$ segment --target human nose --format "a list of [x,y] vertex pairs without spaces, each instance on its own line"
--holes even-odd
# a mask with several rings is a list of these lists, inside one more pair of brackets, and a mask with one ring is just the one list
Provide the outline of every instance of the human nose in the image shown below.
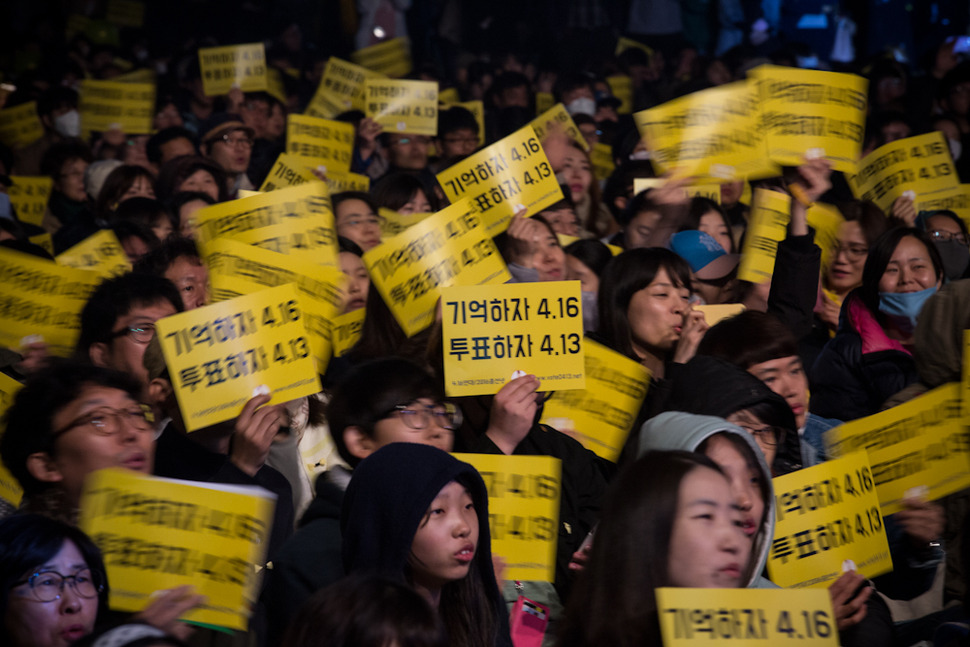
[[741,511],[748,511],[752,509],[753,505],[753,498],[751,489],[742,485],[732,485],[733,494],[735,499],[735,504]]
[[456,537],[467,537],[471,531],[471,525],[467,518],[467,511],[463,510],[457,517],[453,530],[453,535]]
[[80,612],[83,604],[82,597],[77,593],[75,581],[66,579],[62,581],[59,597],[61,611],[64,613],[75,614]]

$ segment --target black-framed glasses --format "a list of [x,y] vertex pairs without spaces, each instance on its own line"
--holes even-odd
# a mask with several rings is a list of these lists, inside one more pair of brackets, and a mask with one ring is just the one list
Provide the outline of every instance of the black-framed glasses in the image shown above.
[[104,436],[112,436],[118,434],[122,427],[122,421],[136,429],[144,431],[152,429],[154,419],[149,405],[139,404],[133,404],[123,409],[116,409],[109,407],[100,407],[79,417],[59,430],[54,431],[53,435],[57,437],[69,431],[79,427],[89,426],[98,434]]
[[143,323],[123,328],[118,331],[112,332],[110,338],[114,339],[119,337],[126,336],[139,343],[146,344],[152,341],[155,335],[155,326],[151,323]]
[[231,147],[242,146],[246,148],[252,148],[254,144],[254,139],[245,135],[232,137],[232,134],[225,134],[215,138],[212,142],[218,142],[220,141]]
[[844,252],[847,258],[852,261],[857,261],[866,257],[868,253],[869,249],[867,246],[861,245],[845,245],[837,244],[832,247],[833,254],[836,258],[841,252]]
[[767,426],[756,428],[749,425],[740,424],[740,426],[753,436],[758,442],[768,446],[774,446],[781,445],[785,437],[785,430],[781,428],[773,426]]
[[454,431],[461,425],[462,417],[460,409],[452,403],[448,402],[431,405],[426,405],[419,402],[413,402],[408,404],[397,405],[383,415],[381,419],[396,415],[410,428],[416,430],[422,430],[428,428],[433,419],[438,427]]
[[44,571],[35,573],[26,579],[15,583],[15,586],[27,584],[33,597],[40,602],[50,602],[60,599],[66,585],[69,581],[74,592],[81,597],[90,599],[98,596],[104,589],[104,577],[98,570],[84,569],[73,575],[64,575],[55,571]]
[[953,233],[953,232],[942,230],[932,230],[926,233],[935,241],[947,242],[950,241],[955,241],[965,246],[968,245],[968,241],[962,232]]

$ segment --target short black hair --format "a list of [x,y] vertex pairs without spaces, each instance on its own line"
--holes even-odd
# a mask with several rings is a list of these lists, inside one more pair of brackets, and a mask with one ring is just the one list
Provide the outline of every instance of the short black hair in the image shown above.
[[41,159],[40,170],[42,175],[57,179],[64,165],[68,162],[75,159],[81,159],[89,163],[93,160],[91,149],[87,144],[79,140],[66,140],[55,144],[46,151]]
[[149,227],[135,220],[119,220],[106,227],[114,233],[120,243],[124,244],[125,241],[133,238],[137,238],[143,242],[149,249],[153,249],[160,244],[159,239]]
[[327,411],[331,434],[340,457],[353,468],[362,460],[350,453],[344,441],[344,431],[349,427],[357,427],[366,435],[372,437],[375,424],[381,420],[397,405],[409,403],[421,398],[427,398],[439,403],[445,396],[433,376],[415,363],[401,357],[388,357],[364,362],[351,369],[334,390]]
[[111,222],[134,222],[150,229],[158,222],[163,219],[168,220],[175,228],[171,215],[161,202],[153,198],[139,197],[134,197],[121,202],[113,212]]
[[474,116],[470,111],[463,107],[459,106],[454,106],[445,110],[439,111],[438,120],[437,136],[439,139],[450,133],[465,129],[472,130],[477,136],[479,133],[479,125]]
[[89,349],[93,344],[110,340],[113,329],[118,319],[125,315],[138,305],[154,304],[160,301],[168,301],[178,313],[183,311],[182,299],[175,285],[167,279],[147,274],[126,273],[122,275],[104,280],[93,292],[81,312],[81,329],[74,356],[81,361],[89,361]]
[[195,135],[186,128],[178,126],[171,126],[160,131],[151,136],[147,142],[146,147],[146,154],[149,161],[156,164],[161,162],[162,155],[161,146],[167,143],[182,138],[186,139],[191,142],[197,153],[198,151],[198,143]]
[[790,329],[773,314],[755,311],[745,311],[735,316],[724,319],[709,329],[702,339],[697,350],[698,354],[716,357],[729,362],[745,370],[754,365],[773,360],[798,355],[798,341]]
[[46,116],[51,114],[57,110],[66,108],[71,109],[77,108],[78,104],[78,93],[73,89],[60,85],[56,85],[44,91],[38,98],[36,108],[38,116]]
[[16,394],[13,403],[5,415],[5,431],[0,438],[0,455],[5,466],[18,481],[27,496],[48,488],[49,484],[36,480],[27,469],[27,460],[30,455],[40,452],[46,452],[53,455],[55,438],[52,427],[53,419],[59,411],[79,397],[83,389],[90,385],[104,386],[124,391],[136,400],[140,397],[141,385],[136,379],[122,372],[80,361],[70,360],[55,360],[49,367],[32,376]]
[[599,240],[591,239],[583,239],[573,242],[564,248],[565,253],[575,258],[581,262],[599,277],[601,276],[608,263],[612,260],[613,255],[609,248]]
[[180,237],[173,237],[165,241],[160,245],[146,254],[138,261],[133,269],[134,273],[140,273],[163,277],[165,273],[177,259],[184,257],[201,266],[202,260],[195,241],[190,238]]

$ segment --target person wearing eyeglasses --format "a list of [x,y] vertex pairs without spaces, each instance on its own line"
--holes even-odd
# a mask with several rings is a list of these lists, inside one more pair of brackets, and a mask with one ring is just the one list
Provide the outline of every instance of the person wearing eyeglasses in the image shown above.
[[939,253],[943,263],[945,277],[949,281],[965,278],[970,262],[970,234],[965,223],[952,210],[939,210],[919,214],[914,225],[926,232]]
[[144,274],[128,273],[102,282],[94,291],[81,312],[81,330],[75,352],[75,358],[127,373],[146,386],[149,382],[142,360],[145,350],[155,333],[154,325],[157,320],[183,311],[183,301],[175,285],[166,278]]
[[403,358],[389,357],[361,363],[349,371],[333,391],[327,410],[330,431],[339,456],[348,467],[336,465],[321,474],[316,481],[316,497],[300,521],[298,530],[284,545],[273,561],[273,569],[267,573],[262,600],[267,610],[269,636],[281,637],[291,617],[312,594],[344,576],[341,551],[340,515],[345,491],[355,467],[378,449],[392,443],[403,442],[430,445],[445,451],[452,451],[455,431],[462,423],[461,410],[445,399],[439,383],[421,367]]
[[255,138],[254,131],[243,123],[242,119],[237,114],[219,113],[209,119],[204,126],[201,149],[203,155],[215,161],[226,173],[229,179],[229,194],[235,198],[240,190],[256,190],[246,173],[249,167]]

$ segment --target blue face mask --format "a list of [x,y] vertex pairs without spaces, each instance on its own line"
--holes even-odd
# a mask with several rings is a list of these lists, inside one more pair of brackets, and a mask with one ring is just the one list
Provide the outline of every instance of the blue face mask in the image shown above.
[[924,304],[937,290],[936,286],[916,292],[904,293],[879,293],[879,311],[888,316],[903,334],[910,335],[914,332],[918,316]]

